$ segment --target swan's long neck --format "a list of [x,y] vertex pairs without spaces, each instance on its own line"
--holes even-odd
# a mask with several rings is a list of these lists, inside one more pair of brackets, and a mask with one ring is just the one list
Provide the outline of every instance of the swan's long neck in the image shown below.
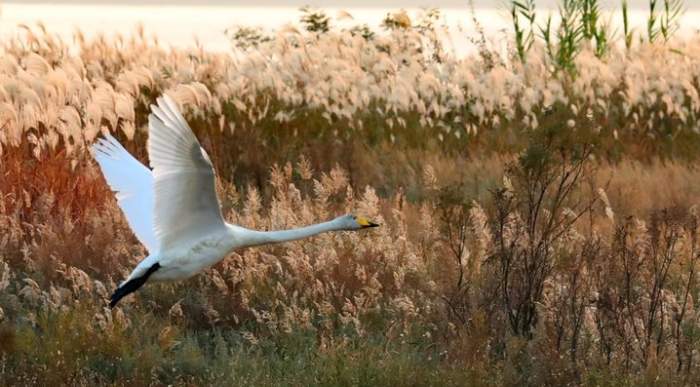
[[291,241],[307,238],[322,233],[332,231],[338,231],[343,229],[335,219],[331,221],[325,222],[303,227],[285,230],[273,231],[262,231],[252,230],[236,226],[231,226],[236,240],[236,247],[247,247]]

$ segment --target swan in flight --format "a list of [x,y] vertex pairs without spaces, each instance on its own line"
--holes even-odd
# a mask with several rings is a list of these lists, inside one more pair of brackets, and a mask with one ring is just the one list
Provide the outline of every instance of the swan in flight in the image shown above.
[[276,231],[257,231],[226,223],[223,219],[215,189],[215,173],[209,157],[198,141],[173,100],[166,95],[157,99],[157,106],[151,105],[152,112],[149,116],[149,135],[147,147],[152,170],[140,163],[113,136],[107,135],[92,146],[93,154],[108,184],[115,193],[118,203],[135,235],[147,249],[149,253],[117,288],[111,297],[109,305],[112,309],[123,297],[135,291],[147,281],[165,281],[186,279],[217,263],[234,250],[240,248],[296,240],[331,231],[356,230],[379,226],[363,217],[350,215],[341,216],[333,220],[295,229]]

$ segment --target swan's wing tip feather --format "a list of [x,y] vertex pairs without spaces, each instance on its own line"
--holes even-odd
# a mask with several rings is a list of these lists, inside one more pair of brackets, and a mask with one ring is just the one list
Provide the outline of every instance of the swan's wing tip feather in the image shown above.
[[95,141],[90,148],[109,186],[115,194],[117,201],[133,232],[149,251],[157,251],[158,243],[153,225],[153,177],[151,171],[137,160],[112,136],[106,136]]

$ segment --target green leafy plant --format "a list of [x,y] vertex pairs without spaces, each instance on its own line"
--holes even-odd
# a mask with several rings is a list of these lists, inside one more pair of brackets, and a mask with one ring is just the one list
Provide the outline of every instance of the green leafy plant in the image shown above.
[[300,8],[302,15],[300,21],[304,26],[307,31],[315,33],[327,33],[330,29],[330,17],[327,16],[326,13],[321,10],[313,8],[307,5]]
[[366,40],[373,40],[376,35],[367,24],[363,24],[361,25],[356,25],[349,29],[349,32],[354,36],[358,35],[363,37]]
[[[515,38],[515,43],[518,57],[523,63],[526,59],[526,54],[533,44],[535,40],[534,28],[536,16],[535,1],[533,0],[512,0],[510,12]],[[523,19],[527,24],[525,25],[521,24]]]
[[227,29],[225,32],[229,37],[235,47],[245,50],[258,47],[260,44],[271,41],[271,37],[264,34],[261,28],[256,27],[237,26],[231,29]]
[[387,30],[410,29],[413,23],[405,10],[401,10],[393,13],[388,13],[382,21],[382,27]]
[[664,0],[664,11],[661,17],[659,27],[661,34],[666,42],[677,32],[679,26],[679,20],[685,11],[684,0]]
[[659,0],[649,0],[649,14],[647,20],[647,35],[649,42],[655,42],[660,36],[663,37],[664,41],[668,41],[679,28],[679,20],[685,11],[684,0],[663,0],[663,9],[659,9],[661,4]]
[[634,30],[630,27],[629,16],[629,9],[628,0],[622,0],[621,8],[623,21],[623,28],[625,47],[629,51],[632,45],[634,34]]
[[608,47],[610,36],[609,32],[610,28],[607,24],[602,21],[600,6],[597,0],[582,0],[581,5],[581,21],[583,25],[583,38],[593,42],[595,46],[596,56],[601,57],[608,51]]
[[582,21],[582,11],[580,0],[563,0],[559,8],[559,12],[561,19],[560,25],[557,30],[557,45],[554,60],[558,68],[573,73],[576,71],[574,60],[582,48],[581,43],[585,37],[585,25]]

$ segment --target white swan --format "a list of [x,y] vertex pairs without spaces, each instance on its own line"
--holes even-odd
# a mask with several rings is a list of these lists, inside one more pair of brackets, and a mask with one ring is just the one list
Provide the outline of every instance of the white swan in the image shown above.
[[226,223],[221,215],[219,202],[215,190],[214,169],[206,151],[202,148],[173,100],[167,96],[158,99],[149,116],[148,152],[152,171],[138,161],[113,137],[109,135],[95,143],[91,148],[107,182],[115,193],[119,204],[132,230],[149,252],[111,296],[110,307],[114,307],[121,298],[136,290],[148,280],[157,281],[186,279],[218,262],[235,249],[245,247],[296,240],[329,231],[354,230],[379,226],[362,217],[349,215],[342,216],[330,221],[300,228],[280,231],[257,231]]

